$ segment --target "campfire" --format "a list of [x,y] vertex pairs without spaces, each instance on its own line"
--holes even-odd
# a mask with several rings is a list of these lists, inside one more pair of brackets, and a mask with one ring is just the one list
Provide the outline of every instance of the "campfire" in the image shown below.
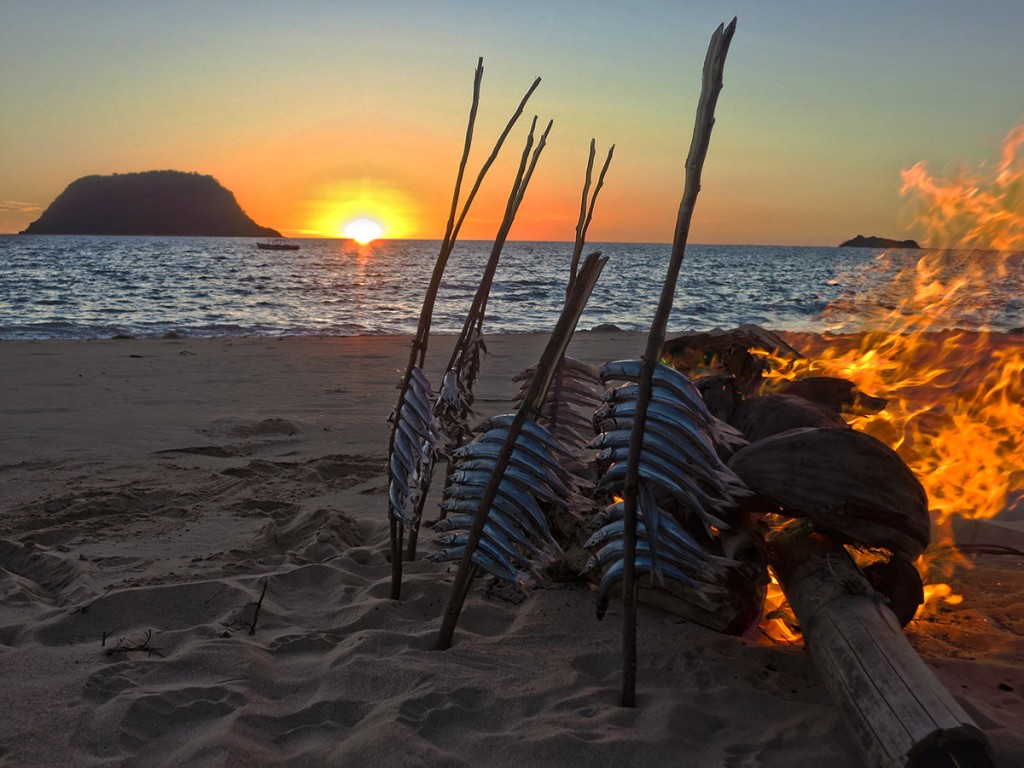
[[[1001,159],[990,172],[959,170],[951,180],[935,180],[921,164],[904,173],[904,191],[938,247],[919,254],[884,252],[857,283],[875,289],[853,292],[827,309],[824,317],[838,333],[774,335],[756,327],[678,337],[665,345],[665,360],[696,380],[715,415],[741,428],[753,444],[729,464],[762,497],[753,505],[775,558],[760,627],[776,640],[796,642],[803,617],[815,620],[809,651],[852,722],[870,723],[876,716],[867,697],[842,696],[851,662],[869,670],[868,657],[884,667],[901,655],[909,666],[890,682],[906,689],[934,690],[926,675],[915,681],[917,663],[881,624],[822,606],[854,601],[862,588],[832,590],[824,586],[830,580],[855,579],[859,570],[884,598],[902,625],[941,602],[955,606],[963,600],[951,584],[957,567],[971,567],[956,547],[956,533],[965,520],[991,518],[1024,501],[1024,472],[1018,460],[1024,439],[1024,357],[1019,346],[993,335],[993,330],[1021,331],[997,325],[1019,301],[1024,225],[1019,203],[1024,125],[1007,136]],[[851,427],[865,438],[890,447],[927,498],[924,511],[903,494],[913,483],[892,483],[900,471],[880,452],[870,455],[840,441],[819,440],[802,453],[787,445],[785,435],[808,436]],[[949,738],[966,738],[957,764],[987,765],[984,753],[970,749],[969,719],[944,709],[926,714],[950,723]],[[833,542],[816,545],[786,541],[794,517],[810,517],[815,528]],[[872,526],[883,518],[859,514],[865,501],[890,511],[882,533]],[[915,549],[922,523],[932,529],[927,552]],[[839,633],[821,628],[823,610]],[[840,557],[835,544],[844,544],[854,559]],[[838,519],[828,511],[837,501],[845,514]],[[869,675],[856,680],[870,688],[878,683]],[[882,750],[872,756],[883,762],[893,758]],[[784,539],[781,549],[771,548],[774,536]],[[926,752],[923,742],[913,747],[917,756]],[[803,558],[818,559],[817,567],[800,562]],[[846,481],[860,482],[863,496]],[[769,447],[750,456],[759,444]]]
[[992,518],[1024,500],[1024,472],[1019,459],[1024,437],[1024,355],[1018,345],[1001,343],[992,330],[1021,331],[1000,321],[1020,302],[1024,244],[1024,214],[1020,196],[1024,178],[1024,124],[1006,135],[998,161],[989,166],[955,168],[947,178],[936,178],[920,163],[904,172],[903,192],[910,197],[908,208],[936,248],[919,254],[881,253],[863,283],[870,282],[877,290],[858,293],[826,309],[824,316],[838,336],[788,335],[788,339],[802,348],[804,359],[771,359],[766,390],[783,386],[785,381],[810,376],[833,376],[851,381],[858,389],[887,399],[884,411],[850,415],[852,426],[885,442],[902,457],[926,490],[934,527],[932,549],[916,562],[926,584],[923,611],[933,610],[937,600],[956,605],[961,598],[948,583],[957,566],[970,567],[953,546],[956,528],[965,520]]
[[[929,210],[943,233],[959,231],[962,238],[921,254],[886,252],[857,280],[872,290],[852,290],[824,313],[832,333],[819,336],[774,333],[756,326],[664,338],[712,127],[734,21],[717,29],[708,51],[676,234],[661,297],[642,358],[591,365],[566,357],[566,349],[605,260],[596,253],[579,262],[603,170],[591,198],[592,145],[563,311],[538,362],[524,372],[515,410],[470,427],[472,387],[482,356],[483,308],[500,249],[547,131],[527,167],[533,128],[485,276],[437,395],[422,371],[433,301],[457,228],[445,237],[393,416],[389,469],[393,598],[400,597],[402,559],[412,559],[436,458],[448,462],[439,519],[428,524],[441,536],[432,560],[460,562],[435,648],[448,649],[475,574],[482,570],[524,598],[532,587],[547,580],[594,580],[599,619],[620,595],[623,618],[623,705],[635,705],[637,600],[653,603],[719,632],[742,635],[758,622],[777,640],[803,642],[871,765],[990,765],[985,737],[915,653],[900,631],[929,599],[957,600],[947,580],[958,562],[951,546],[959,518],[995,515],[1022,496],[1024,476],[1014,463],[1022,441],[1022,363],[1019,349],[993,344],[988,335],[1004,301],[1019,301],[1020,290],[1005,291],[993,277],[1013,275],[1021,255],[978,250],[980,244],[1020,247],[1016,200],[1022,181],[1016,157],[1024,131],[1013,133],[991,183],[961,172],[958,193],[917,166],[904,174],[918,216]],[[985,225],[950,205],[961,197],[988,217],[993,234],[985,240]]]

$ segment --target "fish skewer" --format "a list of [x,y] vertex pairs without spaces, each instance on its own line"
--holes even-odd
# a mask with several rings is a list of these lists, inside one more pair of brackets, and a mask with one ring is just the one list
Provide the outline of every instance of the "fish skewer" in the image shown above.
[[[434,305],[449,257],[452,252],[460,230],[483,179],[499,153],[506,138],[521,115],[525,104],[541,82],[539,77],[535,79],[496,141],[491,153],[483,164],[459,214],[459,199],[466,166],[470,153],[483,73],[483,59],[479,58],[475,73],[472,102],[462,155],[455,181],[449,217],[442,242],[424,298],[406,370],[402,378],[388,450],[390,543],[392,576],[391,599],[400,599],[401,590],[404,528],[410,527],[409,554],[414,554],[416,535],[423,505],[432,475],[433,461],[423,462],[419,471],[408,472],[408,464],[417,461],[406,446],[404,450],[395,438],[406,422],[416,410],[416,426],[423,427],[422,396],[431,389],[422,369],[425,362]],[[414,427],[411,434],[413,444],[431,445],[441,430],[435,429],[426,433]],[[407,452],[397,462],[390,461],[396,449]],[[414,401],[407,407],[406,398]],[[391,474],[397,469],[397,476]]]

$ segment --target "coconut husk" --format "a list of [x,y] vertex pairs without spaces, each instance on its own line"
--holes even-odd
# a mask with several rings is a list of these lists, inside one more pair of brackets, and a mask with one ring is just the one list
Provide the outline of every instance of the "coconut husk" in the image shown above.
[[918,608],[924,601],[924,591],[920,574],[912,562],[902,555],[896,555],[889,559],[869,564],[861,569],[864,576],[875,589],[887,599],[889,607],[897,619],[901,627],[905,627],[913,618]]
[[736,380],[731,374],[721,374],[719,375],[711,375],[696,379],[694,383],[710,413],[721,421],[729,423],[736,408],[742,400]]
[[845,429],[849,427],[839,414],[829,408],[793,395],[785,394],[771,394],[743,400],[735,409],[729,423],[741,431],[749,442],[753,442],[792,429],[804,427],[814,427],[840,429]]
[[842,378],[821,376],[797,379],[787,383],[779,389],[780,393],[797,396],[826,407],[837,413],[843,412],[861,415],[875,414],[884,409],[887,403],[886,399],[868,395],[858,390],[853,382]]
[[925,491],[911,471],[894,451],[876,438],[850,429],[799,428],[787,431],[751,443],[732,455],[728,465],[756,495],[745,504],[760,511],[808,519],[820,530],[841,541],[868,548],[882,548],[914,558],[926,548],[930,539],[930,521]]

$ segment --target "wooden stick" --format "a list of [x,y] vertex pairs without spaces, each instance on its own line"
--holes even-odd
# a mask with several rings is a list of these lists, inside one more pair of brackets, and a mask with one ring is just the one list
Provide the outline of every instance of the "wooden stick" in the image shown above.
[[[468,158],[479,100],[480,87],[483,71],[483,59],[479,58],[474,81],[473,99],[467,129],[466,139],[453,194],[453,200],[445,235],[425,294],[417,329],[412,345],[408,364],[400,386],[398,402],[395,409],[396,418],[389,439],[388,456],[393,455],[395,434],[412,376],[412,369],[417,366],[423,368],[432,318],[433,308],[447,262],[452,251],[460,229],[485,175],[498,155],[505,139],[522,113],[526,103],[540,83],[540,77],[536,78],[513,114],[481,169],[457,220],[455,218],[465,168]],[[391,599],[400,600],[402,573],[402,540],[404,526],[396,522],[390,528],[391,569],[392,573]],[[389,461],[388,482],[393,481]]]
[[[394,453],[395,433],[411,380],[411,371],[414,366],[422,363],[426,348],[426,338],[429,333],[430,319],[432,313],[433,301],[439,286],[451,247],[460,192],[470,151],[480,95],[480,90],[483,73],[483,58],[479,57],[475,72],[472,101],[468,121],[463,151],[458,168],[446,230],[421,312],[416,335],[410,351],[410,358],[400,387],[399,398],[395,410],[395,421],[389,437],[388,457]],[[391,513],[389,500],[391,571],[391,599],[398,600],[401,594],[404,526],[396,520]],[[392,473],[389,460],[388,483],[392,483]]]
[[966,768],[992,768],[991,753],[985,736],[944,687],[908,643],[894,614],[861,574],[843,547],[821,536],[810,535],[805,529],[779,536],[769,547],[769,561],[798,619],[808,653],[848,723],[867,765],[881,768],[943,766]]
[[264,581],[260,596],[255,606],[252,620],[249,626],[249,635],[254,636],[256,632],[256,627],[262,605],[269,583],[269,577],[264,580]]
[[463,604],[468,594],[476,568],[472,561],[472,556],[478,545],[489,513],[523,425],[529,419],[537,419],[558,361],[563,357],[579,319],[607,259],[594,252],[588,256],[581,270],[572,295],[567,301],[538,363],[530,387],[511,425],[489,482],[484,491],[476,512],[464,553],[459,566],[434,650],[445,650],[450,647]]
[[460,355],[465,349],[473,327],[484,315],[490,291],[503,248],[540,156],[545,146],[553,121],[548,124],[530,155],[536,123],[535,117],[526,143],[517,174],[509,194],[503,219],[496,236],[486,265],[462,330],[453,350],[447,369],[449,370],[458,364]]
[[[585,245],[587,231],[591,222],[595,205],[614,152],[614,144],[610,147],[592,195],[590,191],[594,161],[596,153],[596,142],[592,138],[589,148],[588,160],[581,198],[580,212],[575,231],[575,238],[566,291],[567,298],[571,293],[577,274],[581,255]],[[553,378],[555,388],[552,399],[552,407],[548,415],[548,424],[553,435],[557,432],[559,416],[559,407],[562,401],[562,388],[564,361],[559,359]]]
[[579,263],[585,243],[587,231],[591,222],[596,201],[600,191],[603,186],[605,177],[613,156],[615,145],[610,146],[604,165],[601,170],[592,196],[588,199],[596,150],[594,138],[590,144],[589,157],[581,199],[580,213],[576,228],[576,234],[570,268],[570,285],[575,279]]
[[637,585],[635,570],[638,471],[648,405],[651,397],[653,373],[659,361],[679,273],[683,261],[691,218],[700,187],[701,174],[714,122],[714,110],[723,85],[722,78],[725,60],[736,25],[735,17],[728,26],[720,25],[712,36],[704,63],[702,88],[698,104],[695,127],[686,164],[686,181],[678,215],[670,261],[659,302],[648,336],[632,431],[624,486],[623,603],[623,679],[622,706],[632,707],[635,703],[636,671],[636,623]]
[[[516,176],[507,203],[505,212],[472,304],[446,370],[450,370],[460,365],[460,357],[466,352],[473,328],[482,326],[489,293],[502,251],[540,156],[545,146],[553,121],[549,122],[530,156],[530,150],[533,145],[537,118],[535,117],[531,126]],[[406,560],[415,560],[418,531],[413,529],[410,533],[406,553]],[[417,516],[421,516],[429,488],[429,482],[422,490],[416,509]]]

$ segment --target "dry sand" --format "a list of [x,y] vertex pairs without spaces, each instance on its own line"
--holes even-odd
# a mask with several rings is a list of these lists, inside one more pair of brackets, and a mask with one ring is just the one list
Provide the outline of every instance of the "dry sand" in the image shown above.
[[[395,384],[408,356],[408,338],[307,338],[293,339],[0,342],[0,764],[10,766],[115,765],[659,766],[860,766],[853,740],[803,650],[758,637],[724,637],[651,608],[640,609],[638,707],[620,708],[620,613],[616,605],[602,623],[595,619],[593,594],[584,586],[561,585],[536,591],[519,606],[472,591],[450,651],[431,651],[455,568],[423,560],[407,565],[403,600],[390,601],[384,461]],[[989,737],[1000,766],[1024,765],[1024,561],[1019,555],[970,554],[974,567],[958,569],[955,587],[966,599],[908,627],[907,634],[926,662]],[[508,377],[538,359],[544,336],[492,337],[476,402],[482,416],[505,411],[514,388]],[[592,362],[641,354],[641,334],[579,333],[570,352]],[[254,636],[244,626],[264,584],[268,585]],[[437,338],[429,355],[438,367],[446,361],[452,339]]]

